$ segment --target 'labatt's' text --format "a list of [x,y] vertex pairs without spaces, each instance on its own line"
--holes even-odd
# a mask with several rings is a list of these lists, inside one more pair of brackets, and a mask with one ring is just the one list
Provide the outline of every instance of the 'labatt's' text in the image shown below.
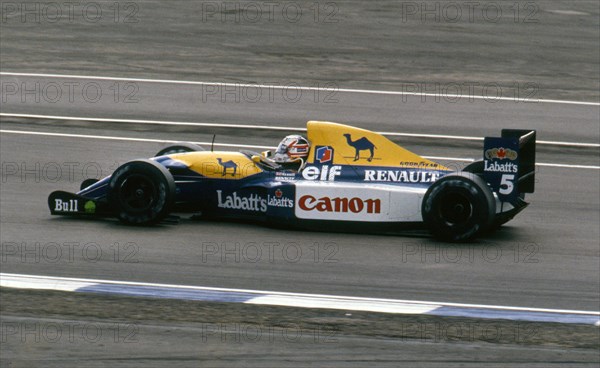
[[518,173],[518,166],[510,162],[503,163],[501,164],[495,161],[491,162],[487,161],[484,161],[484,170],[490,172]]
[[239,196],[236,191],[229,195],[223,196],[221,190],[217,190],[218,208],[234,209],[238,209],[252,211],[267,212],[267,200],[255,194],[251,194],[251,195],[247,197]]

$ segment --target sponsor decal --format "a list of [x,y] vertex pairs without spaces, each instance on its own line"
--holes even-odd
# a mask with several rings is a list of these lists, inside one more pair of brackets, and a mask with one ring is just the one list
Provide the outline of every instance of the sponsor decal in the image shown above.
[[501,164],[496,161],[492,161],[492,162],[485,160],[484,163],[484,171],[489,172],[515,173],[519,172],[518,171],[518,165],[516,165],[510,162],[504,163]]
[[400,161],[398,166],[414,168],[418,168],[425,169],[425,168],[434,169],[438,168],[441,166],[437,163],[429,162],[420,161],[422,162],[402,161]]
[[502,138],[494,137],[486,137],[484,140],[484,178],[490,185],[493,191],[497,193],[500,200],[505,201],[515,200],[519,194],[518,186],[519,158],[518,152],[519,148],[519,142],[517,137],[506,137]]
[[346,139],[346,143],[353,148],[354,148],[355,152],[354,161],[358,161],[360,158],[360,151],[366,151],[370,154],[366,161],[371,162],[374,156],[374,151],[377,147],[367,138],[363,137],[353,140],[351,134],[342,134]]
[[342,166],[336,165],[329,167],[328,165],[324,165],[320,167],[316,166],[309,166],[305,167],[302,171],[302,175],[304,179],[309,180],[334,181],[336,176],[340,176],[342,172]]
[[394,182],[407,183],[429,183],[437,181],[439,178],[439,172],[417,171],[395,170],[365,170],[364,181]]
[[298,204],[299,208],[305,211],[332,212],[337,213],[349,213],[360,214],[364,213],[371,214],[377,214],[381,213],[381,199],[364,199],[356,197],[351,198],[339,197],[332,198],[325,196],[326,197],[316,198],[311,195],[305,195],[299,198]]
[[94,214],[96,211],[96,205],[94,201],[87,201],[84,205],[84,211],[89,214]]
[[328,146],[316,146],[315,153],[315,161],[317,161],[322,164],[325,163],[331,162],[333,159],[334,151],[332,147]]
[[232,169],[232,171],[231,175],[234,176],[236,175],[238,165],[234,162],[230,160],[224,162],[223,163],[222,158],[216,158],[218,162],[219,165],[223,168],[222,172],[222,176],[225,176],[227,172],[227,169]]
[[229,195],[222,196],[222,190],[217,190],[218,208],[234,209],[245,210],[249,211],[266,212],[267,210],[267,200],[255,194],[251,194],[249,197],[239,196],[236,191]]
[[485,158],[489,160],[493,159],[497,159],[501,160],[508,159],[512,161],[516,160],[518,156],[517,152],[511,149],[507,148],[499,147],[501,148],[495,148],[487,149],[485,152]]
[[283,192],[279,189],[277,189],[274,194],[276,194],[274,196],[268,195],[267,202],[268,200],[268,205],[274,207],[279,207],[290,208],[294,206],[294,201],[291,199],[283,196]]
[[295,180],[295,178],[296,174],[293,172],[276,172],[275,175],[276,180],[283,181],[291,181]]
[[67,201],[63,201],[62,199],[55,199],[55,209],[53,209],[57,212],[78,212],[78,200],[76,199],[71,199]]

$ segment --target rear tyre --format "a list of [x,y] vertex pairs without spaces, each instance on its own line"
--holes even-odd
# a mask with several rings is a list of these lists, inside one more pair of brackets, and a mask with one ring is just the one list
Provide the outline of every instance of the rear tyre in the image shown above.
[[165,167],[151,160],[136,160],[125,163],[114,172],[109,182],[108,201],[111,208],[115,209],[118,218],[124,223],[134,225],[146,225],[158,223],[168,215],[175,200],[175,183],[173,177]]
[[484,180],[472,173],[462,172],[444,176],[433,184],[426,193],[422,205],[422,216],[425,223],[434,236],[444,241],[457,242],[462,242],[471,240],[487,230],[493,222],[495,214],[495,200],[491,191]]
[[183,142],[175,145],[169,146],[162,149],[155,155],[155,157],[160,156],[173,154],[180,153],[190,152],[205,151],[201,146],[191,143]]

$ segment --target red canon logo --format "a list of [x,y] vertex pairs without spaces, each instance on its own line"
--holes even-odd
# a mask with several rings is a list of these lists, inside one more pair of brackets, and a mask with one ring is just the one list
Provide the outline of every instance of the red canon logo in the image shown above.
[[310,195],[304,195],[299,200],[298,205],[302,210],[309,211],[316,210],[320,212],[362,213],[366,209],[366,213],[380,213],[381,209],[381,203],[380,199],[368,199],[364,200],[356,197],[352,198],[332,198],[326,197],[316,198]]

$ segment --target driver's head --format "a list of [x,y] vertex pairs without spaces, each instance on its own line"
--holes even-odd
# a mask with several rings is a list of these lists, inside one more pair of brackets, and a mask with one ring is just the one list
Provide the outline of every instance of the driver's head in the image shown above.
[[307,139],[299,135],[288,135],[281,141],[276,150],[273,160],[278,163],[288,163],[298,161],[300,160],[305,161],[308,156],[310,148],[310,144]]

